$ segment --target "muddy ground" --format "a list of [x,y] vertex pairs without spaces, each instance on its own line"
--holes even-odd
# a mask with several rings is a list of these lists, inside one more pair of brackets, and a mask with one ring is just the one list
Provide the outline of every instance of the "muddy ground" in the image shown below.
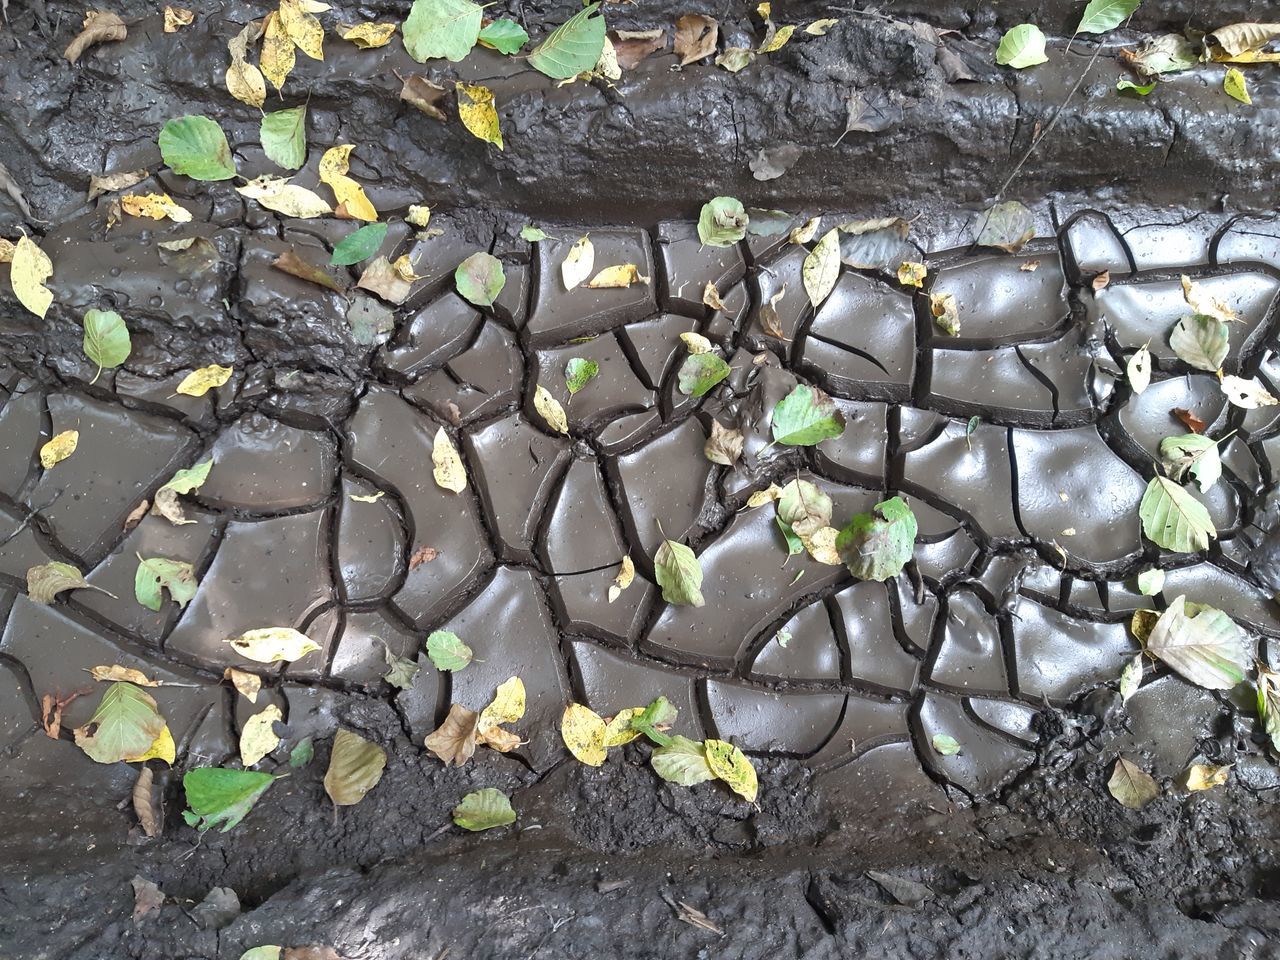
[[[1217,701],[1185,752],[1238,765],[1228,785],[1197,795],[1172,790],[1140,812],[1123,809],[1105,792],[1111,759],[1133,724],[1110,683],[1045,707],[1030,724],[1035,761],[984,797],[929,773],[880,778],[874,805],[857,785],[815,790],[813,769],[795,756],[762,757],[759,809],[709,790],[689,792],[657,782],[636,745],[596,772],[568,762],[530,763],[490,755],[461,770],[442,770],[385,696],[349,683],[305,681],[335,694],[326,717],[379,739],[392,756],[385,779],[361,806],[335,814],[320,785],[329,746],[322,736],[314,763],[277,784],[236,831],[196,838],[177,815],[183,804],[177,774],[164,781],[169,827],[157,842],[140,839],[127,801],[132,771],[108,772],[30,727],[38,690],[28,679],[5,689],[8,759],[0,768],[6,827],[0,834],[0,955],[9,958],[235,958],[255,944],[328,944],[349,960],[473,958],[1200,957],[1280,957],[1280,776],[1244,712]],[[692,218],[711,194],[801,212],[919,215],[912,234],[926,251],[964,248],[974,212],[992,197],[1093,52],[1075,49],[1034,74],[1012,76],[990,64],[1000,29],[1029,15],[1025,5],[892,4],[879,16],[849,14],[824,42],[797,43],[771,62],[733,77],[707,63],[674,72],[671,54],[653,58],[613,89],[553,86],[482,52],[446,75],[486,80],[498,93],[508,149],[498,154],[460,130],[405,111],[393,69],[419,69],[394,42],[385,54],[334,50],[325,64],[299,62],[297,89],[310,92],[315,141],[360,143],[360,175],[382,210],[427,200],[464,238],[515,252],[514,232],[528,217],[566,225],[642,225]],[[96,48],[74,69],[59,57],[84,12],[68,4],[11,0],[0,40],[0,157],[30,204],[30,215],[0,195],[0,229],[74,241],[105,238],[104,211],[82,199],[90,174],[160,164],[153,138],[164,119],[192,111],[218,118],[245,164],[259,163],[256,114],[222,89],[226,37],[263,10],[243,3],[205,8],[189,30],[164,36],[156,9],[135,3],[115,8],[131,23],[128,41]],[[1273,204],[1278,155],[1273,136],[1280,83],[1258,74],[1253,108],[1222,100],[1216,67],[1179,77],[1150,102],[1115,98],[1117,67],[1110,52],[1009,193],[1034,203],[1045,238],[1085,206],[1105,210],[1120,225],[1191,223],[1187,235],[1212,236],[1196,219],[1208,211],[1218,224]],[[232,315],[221,328],[170,332],[160,315],[143,320],[139,342],[167,344],[144,355],[134,373],[157,379],[238,350],[248,386],[218,412],[224,423],[256,408],[335,435],[377,367],[372,350],[304,323],[283,338]],[[88,377],[73,316],[34,324],[4,291],[0,338],[7,370],[47,388],[81,390]],[[518,825],[473,837],[451,826],[447,812],[458,794],[495,785],[517,797]],[[1257,16],[1256,4],[1182,4],[1146,8],[1117,42],[1196,20]],[[798,142],[802,156],[784,177],[761,184],[747,166],[760,147]],[[842,135],[851,88],[874,100],[890,118],[882,132]],[[704,8],[637,5],[609,9],[611,26],[641,29]],[[175,196],[201,197],[215,226],[244,217],[218,189],[166,181]],[[533,34],[564,19],[573,4],[510,5]],[[1046,33],[1068,36],[1075,4],[1037,4]],[[757,30],[746,3],[704,10],[744,36]],[[218,919],[196,906],[216,887],[233,889],[241,906]],[[167,902],[135,918],[135,877],[158,883]],[[304,387],[266,387],[277,367],[308,372]],[[367,4],[359,15],[401,19],[401,5]],[[847,13],[809,4],[787,12],[796,19]],[[681,920],[681,903],[704,913],[716,931]],[[6,610],[21,580],[10,575],[0,586]],[[967,65],[961,80],[939,43]],[[957,31],[938,38],[915,23]]]

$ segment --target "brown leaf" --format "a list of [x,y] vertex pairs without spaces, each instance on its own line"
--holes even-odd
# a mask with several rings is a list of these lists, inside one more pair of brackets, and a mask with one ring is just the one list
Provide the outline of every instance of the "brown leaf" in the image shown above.
[[150,505],[149,500],[143,499],[130,513],[126,518],[123,525],[123,530],[127,532],[135,527],[146,514]]
[[411,571],[425,563],[431,562],[439,556],[438,551],[433,547],[424,545],[415,550],[409,559],[408,569]]
[[333,947],[320,945],[310,945],[299,947],[287,947],[283,949],[280,960],[344,960]]
[[131,883],[135,899],[133,915],[133,920],[136,921],[144,915],[161,906],[165,902],[165,897],[157,884],[139,875],[132,878]]
[[711,425],[711,433],[704,445],[704,454],[709,461],[731,467],[742,455],[744,446],[744,436],[741,431],[724,426],[717,420],[713,419]]
[[711,932],[723,937],[725,932],[701,911],[680,900],[676,909],[678,919]]
[[1105,289],[1109,284],[1110,278],[1109,271],[1105,270],[1094,276],[1091,283],[1092,289],[1096,292]]
[[447,767],[451,762],[459,767],[472,757],[476,748],[479,713],[456,703],[451,705],[449,712],[444,722],[426,738],[424,745],[444,762]]
[[674,41],[674,50],[682,66],[707,57],[715,52],[718,38],[718,23],[714,18],[701,14],[687,14],[677,20]]
[[344,289],[334,277],[325,270],[302,259],[291,249],[281,254],[272,262],[271,266],[300,279],[320,285],[339,293],[345,293]]
[[762,328],[767,335],[786,340],[777,311],[777,304],[784,298],[786,291],[786,284],[766,302],[762,303],[759,312],[759,317]]
[[137,170],[90,177],[88,196],[88,201],[92,201],[97,197],[106,193],[127,189],[146,179],[149,175],[147,169]]
[[613,33],[612,41],[619,66],[625,70],[632,70],[647,57],[665,47],[666,37],[664,28],[656,28],[651,30],[635,31],[620,30]]
[[1184,408],[1175,408],[1170,412],[1192,432],[1198,434],[1202,434],[1207,426],[1206,422],[1202,420],[1191,411]]
[[405,279],[386,257],[381,256],[371,261],[357,283],[358,288],[369,291],[385,301],[397,305],[402,304],[408,296],[411,289],[411,282]]
[[153,790],[153,771],[145,764],[140,767],[137,779],[132,791],[132,802],[134,811],[147,837],[157,837],[162,833],[163,825],[162,815]]
[[194,11],[187,8],[165,5],[164,10],[164,33],[175,33],[183,27],[192,24],[195,16]]
[[116,14],[105,11],[89,11],[86,15],[81,32],[75,37],[65,50],[63,55],[69,62],[74,64],[84,51],[91,46],[106,42],[125,40],[127,33],[127,28],[123,20]]
[[41,724],[47,736],[53,739],[59,739],[62,715],[65,707],[79,697],[85,695],[91,691],[88,687],[74,692],[66,697],[59,698],[52,694],[44,694],[41,699]]
[[413,74],[403,80],[400,99],[410,104],[428,116],[441,122],[446,122],[447,117],[441,106],[446,96],[445,88],[436,84],[422,74]]
[[1018,269],[1022,272],[1035,272],[1040,266],[1042,262],[1038,259],[1034,259],[1023,262]]
[[703,299],[704,304],[714,310],[723,311],[726,309],[720,297],[719,292],[714,282],[708,281],[704,288]]

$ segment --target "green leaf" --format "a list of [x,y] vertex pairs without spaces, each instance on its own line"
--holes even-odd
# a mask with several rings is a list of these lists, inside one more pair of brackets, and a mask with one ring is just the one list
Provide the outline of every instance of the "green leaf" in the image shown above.
[[575,357],[568,360],[565,370],[566,385],[571,395],[575,395],[599,374],[599,364],[593,360]]
[[433,58],[443,58],[453,62],[463,61],[479,39],[484,8],[468,0],[414,0],[411,10],[402,28],[404,46],[412,58],[421,63]]
[[981,230],[976,242],[980,246],[992,247],[1016,254],[1035,235],[1034,216],[1027,207],[1018,201],[1005,201],[994,205],[984,212]]
[[163,604],[163,591],[167,589],[173,601],[183,608],[194,596],[197,589],[197,581],[192,563],[159,557],[143,559],[139,556],[139,563],[135,576],[135,597],[140,604],[154,611],[159,611]]
[[165,123],[158,137],[158,144],[164,161],[174,172],[201,181],[217,181],[230,179],[236,176],[236,169],[226,137],[218,123],[206,116],[194,115],[170,120]]
[[216,767],[203,767],[188,771],[182,779],[188,808],[183,815],[188,824],[202,832],[220,824],[224,833],[235,827],[250,811],[256,802],[277,778],[267,773]]
[[466,258],[455,270],[455,281],[458,293],[471,303],[478,306],[491,306],[505,285],[505,275],[501,261],[486,252],[477,252]]
[[177,471],[171,479],[158,490],[154,498],[153,510],[176,525],[196,522],[185,518],[184,510],[178,499],[178,495],[190,493],[198,489],[206,480],[213,463],[212,457],[193,466]]
[[1160,442],[1159,453],[1163,465],[1173,481],[1182,482],[1188,473],[1195,478],[1202,493],[1211,488],[1222,475],[1222,464],[1217,442],[1202,434],[1185,434],[1166,438]]
[[100,763],[114,763],[144,755],[167,726],[159,713],[154,699],[139,687],[131,683],[121,681],[112,684],[104,693],[97,709],[87,723],[74,731],[76,744],[92,759]]
[[336,806],[357,805],[381,779],[387,760],[386,752],[379,746],[344,728],[340,728],[337,732],[331,752],[329,766],[324,779],[325,791]]
[[382,677],[386,682],[399,689],[407,689],[411,687],[419,670],[418,664],[413,660],[397,655],[384,642],[384,658],[388,668],[387,673]]
[[998,64],[1020,69],[1047,62],[1045,36],[1039,27],[1033,24],[1022,24],[1012,28],[1003,35],[996,53],[996,60]]
[[703,744],[708,765],[717,778],[723,781],[736,793],[748,802],[755,802],[758,792],[758,778],[754,767],[739,747],[722,740],[708,739]]
[[306,117],[306,106],[300,106],[263,114],[260,126],[260,141],[266,156],[279,166],[289,170],[298,170],[305,164],[307,151],[305,125]]
[[937,733],[932,736],[931,741],[934,750],[942,756],[954,756],[961,752],[961,744],[953,737],[947,734]]
[[1185,596],[1179,595],[1160,616],[1145,643],[1147,652],[1161,660],[1191,682],[1209,689],[1227,690],[1242,682],[1250,664],[1252,652],[1244,632],[1222,611],[1203,605],[1186,603]]
[[641,711],[630,719],[629,728],[642,734],[659,746],[667,746],[674,738],[658,730],[657,726],[669,726],[674,723],[678,715],[678,711],[665,697],[660,695]]
[[553,79],[566,80],[593,68],[599,59],[605,43],[606,25],[603,16],[594,16],[601,5],[597,2],[586,6],[544,39],[529,55],[529,65]]
[[1137,583],[1140,593],[1144,596],[1154,596],[1162,591],[1165,578],[1165,572],[1157,567],[1140,572],[1137,578]]
[[791,526],[780,516],[776,516],[775,522],[782,534],[786,545],[787,552],[789,557],[798,555],[804,552],[804,547],[803,542]]
[[300,741],[290,750],[288,762],[290,767],[294,769],[301,769],[308,765],[314,757],[314,746],[312,736],[307,736]]
[[1252,100],[1247,88],[1247,82],[1243,73],[1237,67],[1230,67],[1226,72],[1224,79],[1224,91],[1235,100],[1247,105],[1252,105]]
[[665,538],[654,557],[655,577],[665,601],[672,604],[702,607],[705,602],[701,589],[703,574],[697,557],[688,546]]
[[718,196],[707,202],[701,209],[698,225],[698,235],[702,245],[721,247],[731,246],[744,239],[749,225],[749,218],[740,201],[732,197]]
[[388,229],[388,223],[376,222],[361,227],[350,233],[335,245],[329,265],[340,266],[352,265],[363,261],[374,255],[384,242]]
[[784,486],[777,502],[777,513],[780,520],[785,522],[798,537],[808,537],[830,524],[833,506],[831,497],[810,481],[802,479],[793,479]]
[[1216,538],[1216,530],[1207,509],[1187,491],[1168,478],[1157,476],[1151,480],[1139,505],[1139,514],[1145,535],[1159,546],[1175,552],[1189,553],[1207,549],[1210,540]]
[[1157,87],[1157,80],[1146,84],[1139,84],[1126,78],[1122,78],[1117,81],[1116,90],[1121,93],[1130,92],[1140,96],[1145,96],[1151,93]]
[[772,413],[771,426],[773,440],[780,444],[798,446],[812,446],[826,439],[840,436],[845,430],[845,418],[828,395],[817,388],[800,383],[776,405]]
[[1180,320],[1171,333],[1169,341],[1171,347],[1179,358],[1194,368],[1216,373],[1229,353],[1229,328],[1225,322],[1203,314],[1196,314]]
[[532,225],[525,225],[520,229],[520,234],[521,239],[527,242],[537,242],[545,240],[549,237],[544,231],[537,227]]
[[716,776],[709,765],[704,744],[679,735],[671,736],[668,744],[654,749],[650,762],[654,770],[663,780],[687,787],[711,780]]
[[528,34],[520,24],[510,19],[503,18],[494,21],[484,27],[479,34],[479,40],[482,44],[490,47],[505,55],[512,55],[517,53],[529,39]]
[[430,634],[427,640],[427,652],[434,665],[441,671],[459,671],[471,664],[473,657],[473,650],[451,631],[438,630]]
[[264,945],[249,949],[240,956],[239,960],[280,960],[282,953],[282,947],[277,945]]
[[481,831],[510,824],[516,820],[516,814],[507,796],[497,789],[485,788],[464,796],[461,802],[452,812],[452,817],[455,824],[464,829],[475,832]]
[[1098,34],[1106,32],[1116,27],[1131,15],[1138,7],[1142,0],[1090,0],[1083,13],[1081,21],[1076,29],[1076,33],[1091,33]]
[[701,397],[728,376],[731,368],[723,358],[713,353],[701,353],[687,355],[678,373],[678,388],[681,393],[688,396]]
[[875,506],[874,512],[858,514],[840,532],[836,541],[836,548],[851,573],[858,579],[883,581],[897,576],[912,556],[918,528],[916,519],[907,503],[900,497],[894,497]]
[[131,353],[131,338],[122,317],[116,312],[91,309],[85,312],[83,323],[83,348],[87,357],[98,366],[100,375],[102,369],[119,367]]
[[1107,785],[1110,793],[1119,803],[1131,809],[1140,810],[1160,795],[1160,788],[1152,777],[1136,765],[1121,756],[1117,761]]

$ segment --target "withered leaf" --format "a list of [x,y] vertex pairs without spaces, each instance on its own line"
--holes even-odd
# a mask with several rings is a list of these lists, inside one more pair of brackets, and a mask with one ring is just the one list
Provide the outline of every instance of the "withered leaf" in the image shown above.
[[438,551],[433,547],[424,545],[416,549],[409,558],[408,569],[411,571],[425,563],[433,562],[438,556]]
[[444,123],[447,117],[442,107],[446,94],[445,88],[436,84],[422,74],[412,74],[403,80],[400,98],[430,117]]
[[[159,907],[164,903],[165,897],[157,884],[141,876],[136,876],[131,880],[134,896],[134,908],[132,918],[135,921]],[[143,772],[150,773],[149,769],[143,767]]]
[[194,22],[195,12],[187,8],[165,5],[164,10],[164,33],[176,33],[180,29]]
[[722,301],[718,290],[714,282],[708,281],[704,287],[703,300],[704,304],[714,310],[723,311],[726,309]]
[[1109,269],[1096,274],[1091,282],[1092,289],[1096,292],[1103,290],[1109,285],[1110,279]]
[[718,38],[718,23],[714,18],[701,14],[687,14],[677,19],[674,41],[674,50],[682,66],[707,57],[715,52]]
[[1207,427],[1207,423],[1194,414],[1194,412],[1184,408],[1174,408],[1171,412],[1178,420],[1182,422],[1187,429],[1196,434],[1202,434]]
[[87,200],[92,201],[102,194],[127,189],[146,179],[149,174],[146,169],[91,176]]
[[131,794],[133,809],[146,836],[154,838],[162,833],[163,825],[161,812],[153,791],[153,770],[144,764],[140,769]]
[[345,292],[339,281],[323,268],[312,264],[302,259],[292,250],[287,250],[279,255],[270,265],[274,268],[303,280],[320,285],[341,294]]
[[741,431],[724,426],[718,420],[712,419],[711,432],[704,445],[704,454],[709,461],[731,467],[742,455],[744,444],[744,437]]
[[410,293],[412,281],[406,280],[385,256],[379,256],[370,262],[357,283],[358,288],[369,291],[385,301],[397,305],[402,304]]
[[759,317],[762,328],[768,335],[781,339],[787,339],[782,328],[776,305],[784,298],[786,291],[786,284],[774,294],[767,301],[762,303],[759,312]]
[[81,32],[75,37],[65,50],[63,56],[72,64],[91,46],[107,42],[126,40],[127,28],[123,20],[117,14],[106,11],[90,11],[86,13]]
[[619,66],[625,70],[632,70],[647,57],[665,47],[665,31],[662,27],[648,30],[636,31],[619,30],[612,34],[612,42]]
[[472,757],[476,748],[479,713],[454,702],[451,706],[445,721],[425,739],[425,746],[448,766],[452,764],[460,766]]

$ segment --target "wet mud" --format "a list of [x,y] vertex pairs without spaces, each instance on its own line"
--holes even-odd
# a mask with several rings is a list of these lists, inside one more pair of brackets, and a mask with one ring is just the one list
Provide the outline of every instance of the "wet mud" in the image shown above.
[[[1222,107],[1211,69],[1178,82],[1183,103],[1074,110],[1055,149],[1019,183],[1036,210],[1037,236],[1017,257],[973,248],[977,212],[1076,74],[948,82],[933,39],[896,22],[851,17],[826,48],[805,44],[751,75],[650,61],[615,90],[554,87],[481,52],[455,74],[493,85],[511,135],[503,155],[397,104],[395,70],[422,70],[402,52],[341,50],[297,74],[312,96],[311,162],[296,182],[315,186],[316,143],[357,142],[354,172],[383,212],[428,200],[443,234],[424,241],[393,224],[382,253],[410,253],[423,277],[404,306],[330,293],[268,267],[288,247],[323,263],[348,224],[279,220],[221,184],[197,184],[161,169],[153,133],[167,117],[203,111],[224,123],[246,176],[268,171],[251,112],[222,91],[224,39],[258,12],[232,5],[169,37],[148,9],[126,42],[100,47],[73,71],[56,58],[80,12],[11,5],[0,75],[24,94],[0,106],[0,146],[34,213],[0,199],[0,224],[34,228],[54,262],[54,305],[41,323],[0,292],[0,795],[5,798],[0,954],[16,957],[235,957],[257,943],[332,944],[344,958],[1010,956],[1275,957],[1279,777],[1246,701],[1202,690],[1150,663],[1136,696],[1121,704],[1115,679],[1137,648],[1126,626],[1133,610],[1187,594],[1231,614],[1273,664],[1280,612],[1253,561],[1280,455],[1277,408],[1243,412],[1166,348],[1186,273],[1239,312],[1225,369],[1279,388],[1280,223],[1249,210],[1276,169],[1264,143],[1233,151],[1275,108]],[[700,248],[691,218],[713,192],[798,212],[921,212],[903,256],[929,264],[925,289],[906,290],[888,274],[848,270],[817,312],[802,293],[802,248],[755,235],[734,248]],[[37,729],[40,696],[87,689],[90,666],[133,666],[176,684],[153,691],[180,748],[177,769],[156,772],[168,807],[163,838],[142,839],[127,803],[135,770],[98,764]],[[560,710],[572,698],[608,714],[663,694],[678,707],[680,732],[731,739],[757,759],[760,802],[659,782],[637,743],[594,771],[569,760],[557,735]],[[785,553],[770,508],[742,510],[751,491],[800,474],[822,484],[842,519],[901,492],[921,520],[912,572],[882,585]],[[1224,478],[1204,497],[1220,536],[1203,554],[1163,555],[1141,537],[1136,508],[1176,406],[1191,409],[1223,443]],[[281,706],[287,732],[268,769],[311,736],[316,759],[276,784],[235,831],[201,838],[180,822],[182,769],[234,760],[240,725],[267,702]],[[478,708],[513,673],[529,688],[521,749],[445,770],[420,744],[454,700]],[[197,215],[190,225],[108,224],[106,203],[81,201],[89,174],[141,167]],[[304,629],[323,649],[269,673],[256,706],[221,681],[224,666],[246,666],[222,640],[267,622]],[[828,390],[849,422],[844,436],[807,451],[769,446],[768,412],[800,381]],[[341,724],[388,749],[387,776],[362,804],[335,813],[321,785],[332,734]],[[700,554],[707,606],[669,607],[652,584],[658,522]],[[201,584],[189,606],[148,611],[131,597],[137,553],[192,562]],[[634,262],[652,282],[622,290],[564,290],[557,265],[586,228],[600,264]],[[212,455],[215,465],[180,527],[153,515],[126,531],[125,518],[177,470]],[[134,354],[100,378],[80,348],[84,310],[109,306],[128,318]],[[675,387],[685,330],[707,335],[735,368],[726,384],[699,400]],[[512,794],[517,825],[469,838],[448,817],[463,793],[486,785]],[[941,7],[930,15],[958,56],[986,59],[1007,9],[977,15]],[[503,259],[508,283],[493,308],[477,309],[453,292],[453,268],[479,248]],[[550,432],[531,404],[540,383],[561,397],[567,358],[595,359],[601,374],[567,403],[569,436]],[[43,606],[25,597],[25,570],[52,559],[72,563],[114,596],[82,590]],[[837,149],[848,88],[882,86],[893,126]],[[1142,812],[1119,807],[1104,786],[1119,754],[1140,759],[1168,788]],[[456,497],[430,478],[431,437],[443,425],[460,447],[472,483]],[[474,643],[480,660],[452,677],[430,668],[421,640],[441,626]],[[786,177],[762,185],[747,167],[759,147],[791,138],[807,148]],[[713,417],[744,431],[745,459],[719,468],[701,453]],[[1190,761],[1235,764],[1227,786],[1187,795],[1172,784]],[[231,382],[200,399],[173,394],[184,373],[215,361],[235,368]],[[1122,374],[1127,356],[1149,338],[1157,367],[1152,387],[1134,396]],[[928,292],[953,292],[961,306],[962,336],[944,337],[928,316]],[[74,457],[46,471],[35,454],[49,435],[74,426],[82,438]],[[386,685],[384,648],[423,664],[410,690]],[[196,906],[216,887],[234,889],[242,909],[219,920]],[[133,877],[158,883],[168,902],[135,918]],[[1153,562],[1167,568],[1163,595],[1142,598],[1133,577]],[[637,581],[613,604],[606,593],[625,554],[637,562]],[[782,289],[779,339],[764,332],[758,308]],[[161,240],[204,236],[199,255],[174,259]],[[552,238],[531,246],[515,234],[533,216]],[[64,730],[92,713],[91,695],[67,707]],[[653,11],[623,9],[616,25],[643,27]],[[931,748],[939,732],[964,745],[953,757]],[[705,283],[716,283],[726,309],[703,306]],[[562,11],[524,10],[531,30]]]

